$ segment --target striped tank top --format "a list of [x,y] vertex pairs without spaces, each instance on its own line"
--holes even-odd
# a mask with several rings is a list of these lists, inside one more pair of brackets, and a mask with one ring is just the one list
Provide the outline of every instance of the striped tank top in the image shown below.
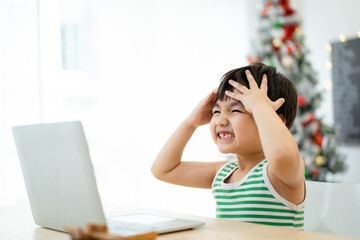
[[298,205],[292,204],[277,193],[270,182],[267,173],[267,160],[263,160],[252,169],[244,178],[237,182],[233,183],[224,183],[224,180],[229,176],[237,169],[238,165],[237,161],[230,161],[223,165],[218,171],[212,183],[212,191],[216,204],[216,217],[233,220],[270,225],[277,226],[281,226],[294,229],[303,230],[304,222],[304,201]]

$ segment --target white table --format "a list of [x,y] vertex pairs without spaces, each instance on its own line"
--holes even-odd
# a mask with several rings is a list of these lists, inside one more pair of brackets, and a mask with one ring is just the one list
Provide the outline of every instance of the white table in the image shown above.
[[[177,239],[186,240],[212,240],[242,239],[246,240],[267,239],[286,240],[290,239],[307,240],[338,240],[353,239],[332,235],[309,232],[305,232],[277,227],[269,226],[218,219],[195,216],[151,210],[147,210],[141,209],[142,212],[164,215],[172,217],[178,217],[204,221],[205,225],[197,229],[161,235],[156,239],[163,240],[173,240]],[[25,206],[8,206],[4,207],[0,207],[0,240],[69,240],[68,234],[43,228],[36,225],[33,221],[30,209]],[[119,209],[119,212],[123,210]]]

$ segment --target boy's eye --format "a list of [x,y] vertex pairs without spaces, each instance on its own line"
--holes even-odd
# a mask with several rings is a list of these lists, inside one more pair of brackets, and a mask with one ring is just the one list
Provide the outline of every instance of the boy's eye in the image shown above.
[[213,114],[216,114],[221,112],[218,110],[213,110]]
[[234,112],[237,113],[244,113],[242,111],[238,110],[232,110],[233,114]]

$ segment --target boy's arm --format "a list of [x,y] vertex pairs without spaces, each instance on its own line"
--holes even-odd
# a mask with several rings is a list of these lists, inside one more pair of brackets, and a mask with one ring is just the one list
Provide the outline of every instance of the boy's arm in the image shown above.
[[304,162],[300,155],[297,144],[287,127],[271,106],[263,104],[258,104],[253,109],[253,114],[258,130],[264,153],[269,162],[268,170],[276,175],[286,186],[303,186],[304,182]]
[[213,91],[202,101],[198,105],[187,119],[184,120],[168,140],[156,158],[152,166],[151,170],[154,176],[160,180],[170,183],[192,187],[207,188],[211,188],[211,184],[215,175],[217,170],[224,162],[181,162],[182,155],[185,147],[198,126],[206,124],[210,122],[212,115],[211,109],[212,109],[216,95],[216,91]]
[[226,92],[227,95],[243,103],[248,112],[252,114],[256,123],[265,157],[269,160],[268,171],[276,175],[285,186],[292,187],[296,187],[303,188],[304,182],[304,164],[299,152],[297,144],[287,127],[276,112],[277,109],[284,103],[284,99],[281,98],[274,102],[269,99],[267,95],[267,76],[264,74],[260,88],[259,89],[250,71],[246,71],[246,74],[249,81],[250,89],[238,83],[231,81],[229,82],[242,93],[241,94]]

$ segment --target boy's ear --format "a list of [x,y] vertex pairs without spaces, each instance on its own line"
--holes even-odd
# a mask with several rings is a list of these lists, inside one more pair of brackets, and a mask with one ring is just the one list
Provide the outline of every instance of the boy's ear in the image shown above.
[[284,124],[286,125],[286,120],[283,115],[284,114],[278,114],[278,115]]

